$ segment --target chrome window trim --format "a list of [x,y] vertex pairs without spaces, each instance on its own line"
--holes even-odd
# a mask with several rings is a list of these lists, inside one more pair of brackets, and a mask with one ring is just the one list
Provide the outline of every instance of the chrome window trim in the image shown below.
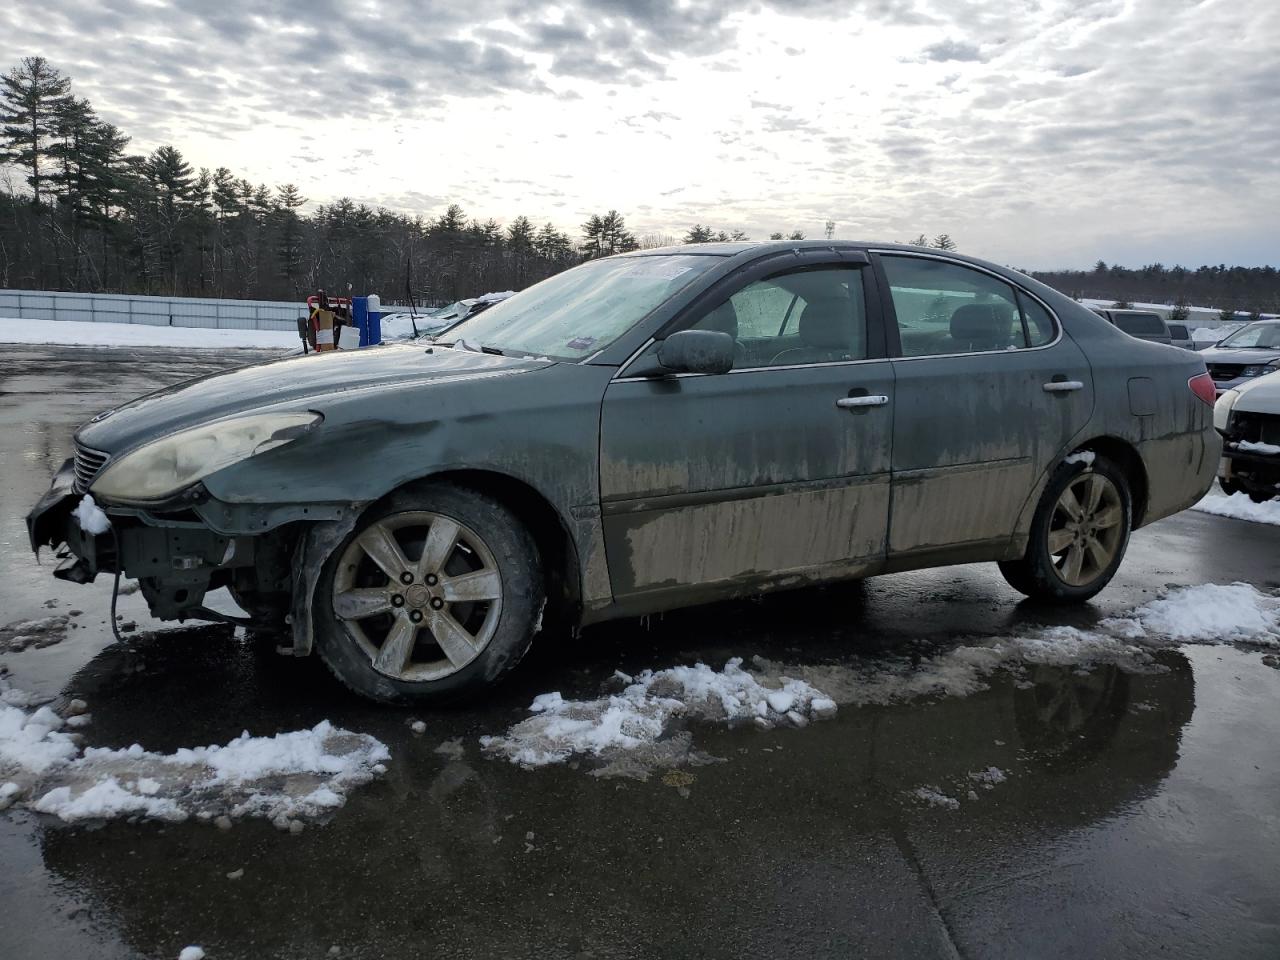
[[[727,376],[738,374],[839,366],[848,366],[871,363],[887,363],[896,358],[884,357],[849,360],[778,365],[767,365],[732,369],[723,374],[696,373],[692,372],[676,373],[661,377],[629,377],[615,376],[610,383],[633,382],[656,382],[666,380],[694,377]],[[624,369],[628,365],[654,342],[653,338],[633,355],[619,370]]]
[[[1047,312],[1055,327],[1055,337],[1048,343],[1034,347],[1008,348],[1000,350],[970,351],[946,354],[930,354],[915,356],[902,355],[891,358],[894,362],[977,356],[996,356],[1008,354],[1018,354],[1049,349],[1061,342],[1064,336],[1064,328],[1058,315],[1043,299],[1015,282],[987,268],[961,260],[935,254],[889,249],[868,248],[868,252],[882,257],[889,256],[934,260],[986,274],[1039,303]],[[888,295],[892,301],[891,284]],[[898,323],[895,308],[894,323]]]

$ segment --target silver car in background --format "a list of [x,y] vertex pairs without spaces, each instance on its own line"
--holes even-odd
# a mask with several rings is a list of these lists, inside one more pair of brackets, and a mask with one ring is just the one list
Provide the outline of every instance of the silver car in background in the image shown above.
[[1268,319],[1253,322],[1235,331],[1213,346],[1200,352],[1219,394],[1241,386],[1255,378],[1280,370],[1280,319]]

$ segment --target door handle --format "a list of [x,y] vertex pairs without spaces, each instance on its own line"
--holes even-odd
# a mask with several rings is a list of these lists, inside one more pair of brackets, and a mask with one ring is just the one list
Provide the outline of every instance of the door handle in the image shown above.
[[1062,393],[1078,391],[1084,388],[1083,382],[1075,380],[1055,380],[1043,384],[1043,391],[1051,393]]
[[836,406],[840,408],[851,408],[872,407],[885,405],[889,402],[889,398],[884,395],[865,395],[861,396],[844,397],[836,400]]

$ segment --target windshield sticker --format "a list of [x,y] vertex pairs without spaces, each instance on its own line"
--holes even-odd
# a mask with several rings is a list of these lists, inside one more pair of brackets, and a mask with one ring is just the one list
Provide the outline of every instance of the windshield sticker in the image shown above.
[[664,280],[672,280],[690,271],[692,267],[679,265],[678,258],[662,257],[637,258],[637,263],[620,275],[626,277],[640,277]]
[[577,337],[569,341],[566,345],[569,349],[576,350],[583,350],[587,349],[596,342],[596,337],[585,336],[583,337]]

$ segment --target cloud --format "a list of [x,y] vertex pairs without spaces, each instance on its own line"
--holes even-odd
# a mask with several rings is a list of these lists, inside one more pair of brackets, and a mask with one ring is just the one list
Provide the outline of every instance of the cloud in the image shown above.
[[957,41],[953,39],[946,39],[927,46],[922,52],[922,58],[929,61],[944,62],[956,61],[963,62],[983,62],[983,56],[978,46],[972,43]]

